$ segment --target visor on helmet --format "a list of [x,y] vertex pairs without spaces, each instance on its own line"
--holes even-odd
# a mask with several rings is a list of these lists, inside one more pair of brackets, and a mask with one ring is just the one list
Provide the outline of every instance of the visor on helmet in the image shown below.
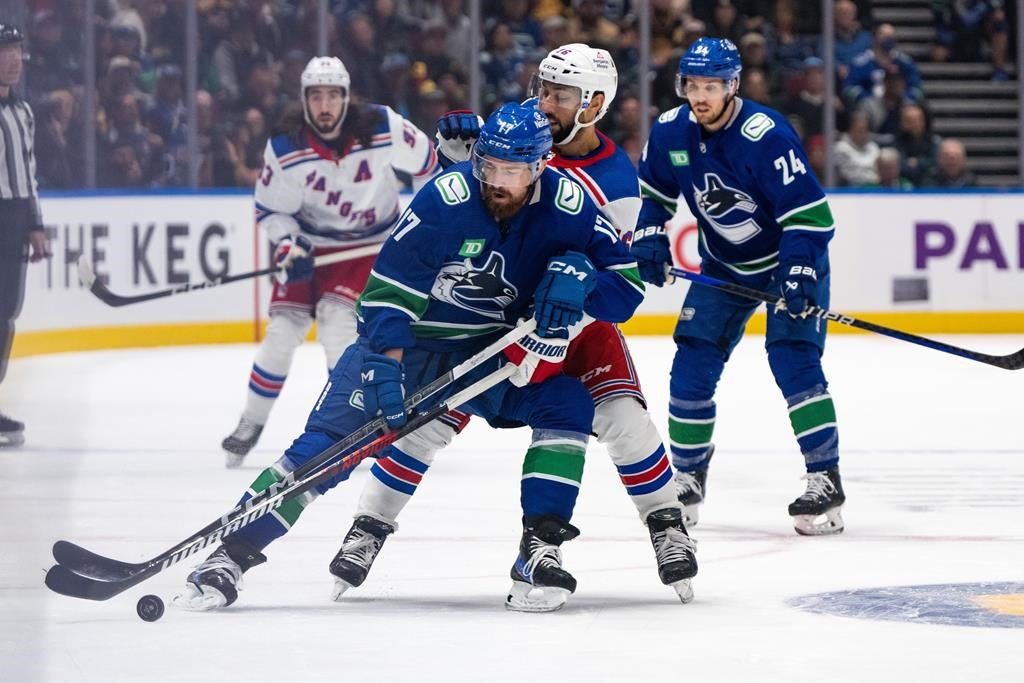
[[582,92],[579,87],[557,84],[541,78],[540,73],[535,73],[532,77],[528,92],[528,98],[537,98],[538,106],[545,102],[551,103],[555,108],[574,111],[580,108],[582,101]]
[[535,181],[542,171],[544,161],[528,162],[503,160],[492,156],[481,154],[475,147],[472,156],[472,168],[473,176],[481,182],[485,184],[501,187],[515,188],[527,186]]

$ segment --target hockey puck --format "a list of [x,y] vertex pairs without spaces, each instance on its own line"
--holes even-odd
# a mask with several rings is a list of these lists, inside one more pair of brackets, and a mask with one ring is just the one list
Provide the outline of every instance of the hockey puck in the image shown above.
[[137,612],[139,617],[145,621],[150,622],[156,621],[163,616],[165,609],[164,603],[160,597],[149,594],[140,598],[137,604]]

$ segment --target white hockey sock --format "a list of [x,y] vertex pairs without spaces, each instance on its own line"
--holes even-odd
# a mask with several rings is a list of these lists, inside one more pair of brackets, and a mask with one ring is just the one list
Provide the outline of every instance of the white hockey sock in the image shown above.
[[295,312],[279,312],[272,315],[268,324],[266,335],[258,348],[250,375],[246,403],[243,416],[247,419],[258,424],[265,424],[275,401],[280,393],[291,365],[294,352],[302,343],[312,323],[311,317],[305,313]]
[[636,506],[641,520],[646,520],[647,515],[654,510],[679,506],[672,480],[673,473],[660,435],[646,410],[636,399],[629,397],[620,397],[603,402],[596,407],[593,426],[599,442],[606,446],[629,496]]
[[317,337],[324,349],[328,370],[332,369],[346,348],[357,338],[357,322],[354,307],[349,303],[341,299],[325,295],[316,305]]
[[389,447],[373,465],[359,500],[356,516],[368,515],[381,520],[395,522],[402,510],[411,498],[438,451],[446,447],[456,433],[450,426],[435,420],[396,442],[393,446]]

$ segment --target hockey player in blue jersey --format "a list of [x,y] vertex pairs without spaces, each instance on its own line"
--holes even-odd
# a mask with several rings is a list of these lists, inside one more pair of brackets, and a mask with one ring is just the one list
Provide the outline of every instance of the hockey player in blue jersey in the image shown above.
[[[547,119],[534,108],[509,103],[495,112],[484,126],[472,160],[452,167],[417,194],[383,247],[358,304],[359,338],[340,358],[302,433],[276,464],[258,476],[242,499],[262,490],[378,414],[394,429],[406,423],[402,397],[465,359],[530,314],[539,322],[535,340],[547,345],[568,344],[568,330],[586,315],[617,323],[629,318],[643,297],[643,287],[631,255],[577,184],[545,168],[552,140]],[[518,360],[519,374],[470,401],[463,409],[485,418],[525,422],[534,432],[524,463],[521,496],[524,530],[512,570],[513,586],[505,603],[512,609],[537,612],[559,608],[576,587],[575,579],[561,567],[561,543],[580,533],[571,523],[594,413],[591,398],[580,380],[556,372],[526,348],[509,350]],[[234,603],[242,572],[267,560],[261,550],[288,531],[306,504],[339,482],[335,481],[226,537],[222,546],[193,571],[176,603],[190,609],[213,609]],[[466,383],[493,372],[501,361],[494,358],[469,374]]]
[[[662,438],[648,412],[637,373],[624,338],[614,324],[594,320],[576,335],[567,349],[564,372],[581,380],[596,406],[592,433],[607,448],[626,492],[650,535],[661,582],[672,587],[684,604],[693,598],[691,580],[697,572],[694,542],[687,535],[667,453]],[[582,44],[569,44],[555,48],[541,62],[530,91],[534,102],[549,121],[554,142],[549,167],[578,183],[619,235],[633,231],[641,206],[639,183],[636,171],[626,155],[594,126],[609,111],[618,87],[618,73],[609,52]],[[446,427],[444,420],[394,444],[376,460],[365,483],[352,524],[330,569],[337,578],[334,595],[337,600],[350,588],[362,585],[386,539],[396,530],[398,517],[424,480],[438,450],[453,439],[460,422],[457,410],[448,416],[455,425]],[[437,140],[440,159],[445,166],[470,157],[473,142],[479,134],[478,116],[469,111],[448,112],[439,122]]]
[[[681,195],[698,221],[702,273],[757,289],[775,289],[785,301],[784,309],[769,310],[765,345],[770,368],[787,403],[792,427],[805,461],[807,488],[788,508],[798,534],[833,534],[843,531],[841,507],[845,500],[838,468],[838,436],[834,406],[821,365],[826,335],[825,321],[805,318],[809,305],[829,306],[828,244],[833,234],[833,217],[822,189],[810,170],[798,138],[784,118],[773,110],[737,96],[741,66],[736,46],[727,39],[701,38],[682,56],[677,77],[677,93],[689,103],[662,114],[653,127],[639,166],[643,205],[631,249],[644,280],[661,287],[672,260],[664,224],[672,216]],[[758,304],[714,288],[695,285],[688,290],[674,335],[677,346],[670,381],[670,441],[681,497],[692,521],[704,497],[716,410],[713,394],[725,364]]]

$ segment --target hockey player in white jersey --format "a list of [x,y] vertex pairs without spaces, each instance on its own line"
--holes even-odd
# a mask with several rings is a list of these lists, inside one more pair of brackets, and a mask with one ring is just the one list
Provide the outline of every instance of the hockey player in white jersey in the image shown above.
[[263,171],[255,186],[256,222],[274,245],[274,260],[285,268],[272,294],[266,335],[259,347],[249,377],[246,404],[237,427],[222,443],[228,467],[237,467],[255,445],[285,381],[296,349],[303,342],[315,318],[318,338],[324,348],[328,371],[356,335],[355,303],[367,280],[375,255],[364,256],[313,269],[313,257],[384,242],[399,214],[399,185],[395,169],[412,175],[416,186],[428,180],[440,169],[429,137],[388,107],[350,101],[350,76],[339,58],[314,56],[301,75],[301,118],[297,109],[266,145]]
[[[582,380],[595,402],[594,433],[607,448],[627,492],[651,535],[661,580],[675,589],[683,603],[693,599],[691,579],[697,572],[694,543],[687,535],[673,481],[673,474],[660,435],[647,412],[639,381],[625,342],[615,324],[595,320],[570,343],[563,371]],[[593,126],[608,112],[617,90],[617,70],[608,52],[581,44],[569,44],[551,51],[541,63],[531,93],[550,123],[555,145],[549,166],[579,183],[621,235],[634,227],[641,207],[639,178],[627,156]],[[453,427],[436,422],[398,442],[375,462],[362,494],[355,520],[330,568],[336,577],[335,600],[350,587],[362,584],[385,538],[397,528],[397,516],[411,497],[437,452],[455,436]],[[471,112],[455,112],[441,119],[437,139],[442,162],[465,159],[479,131],[478,118]]]

